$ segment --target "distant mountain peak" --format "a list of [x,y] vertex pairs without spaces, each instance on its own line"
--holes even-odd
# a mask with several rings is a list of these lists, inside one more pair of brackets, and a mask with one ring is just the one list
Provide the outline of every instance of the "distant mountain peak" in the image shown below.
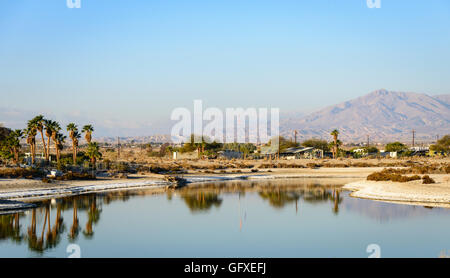
[[373,140],[387,141],[395,139],[409,138],[412,129],[415,129],[418,140],[432,140],[439,134],[445,134],[450,133],[450,107],[448,103],[449,95],[442,95],[435,98],[425,94],[391,91],[384,89],[379,89],[363,96],[336,105],[330,106],[300,118],[285,120],[281,122],[282,134],[289,135],[294,129],[299,131],[300,135],[305,138],[316,137],[329,137],[329,132],[336,127],[341,131],[341,138],[348,141],[366,140],[368,134]]
[[377,90],[371,93],[371,94],[375,95],[384,96],[382,95],[394,94],[394,92],[386,90],[387,89],[380,89],[378,90]]

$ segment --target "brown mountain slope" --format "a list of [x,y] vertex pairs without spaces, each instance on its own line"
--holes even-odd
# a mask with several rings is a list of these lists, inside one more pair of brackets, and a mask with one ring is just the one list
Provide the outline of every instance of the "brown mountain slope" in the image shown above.
[[328,107],[301,118],[281,121],[281,133],[289,136],[293,130],[297,129],[303,138],[318,137],[329,138],[329,134],[332,129],[338,128],[343,139],[349,141],[365,140],[368,134],[372,140],[384,141],[397,140],[405,140],[411,137],[412,129],[416,130],[417,140],[429,141],[435,139],[437,134],[450,134],[450,105],[446,102],[450,95],[444,95],[432,97],[425,94],[396,92],[384,90],[379,90],[363,96],[337,105]]

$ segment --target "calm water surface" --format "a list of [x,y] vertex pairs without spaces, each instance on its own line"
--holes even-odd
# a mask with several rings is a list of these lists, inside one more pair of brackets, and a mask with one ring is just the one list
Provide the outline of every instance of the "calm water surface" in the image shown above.
[[81,257],[369,257],[366,247],[370,244],[378,244],[381,249],[381,257],[436,257],[450,252],[450,209],[445,209],[391,204],[348,197],[348,192],[340,190],[341,184],[331,184],[325,180],[315,179],[302,179],[286,181],[243,182],[230,182],[218,184],[204,184],[196,188],[186,188],[164,194],[155,194],[148,190],[132,191],[120,191],[51,200],[41,201],[37,209],[16,213],[0,215],[0,257],[68,257],[67,247],[73,243],[80,246]]

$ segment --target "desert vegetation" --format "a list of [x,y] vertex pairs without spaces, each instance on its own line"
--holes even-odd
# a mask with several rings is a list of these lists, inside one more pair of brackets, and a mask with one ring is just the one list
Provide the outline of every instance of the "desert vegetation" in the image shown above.
[[[447,174],[446,170],[448,169],[448,165],[446,166],[437,167],[435,164],[431,166],[426,166],[420,167],[414,166],[406,169],[386,168],[381,171],[370,174],[367,178],[367,180],[372,181],[384,181],[403,182],[407,182],[417,180],[423,180],[423,184],[431,184],[436,182],[428,175],[425,175],[421,177],[417,174],[426,174],[424,173],[433,174]],[[409,174],[415,174],[413,175],[407,175]]]

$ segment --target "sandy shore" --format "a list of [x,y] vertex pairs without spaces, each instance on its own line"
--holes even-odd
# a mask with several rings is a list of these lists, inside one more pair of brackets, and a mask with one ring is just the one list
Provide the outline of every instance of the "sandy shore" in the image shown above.
[[353,191],[349,196],[356,197],[389,202],[416,205],[443,207],[450,207],[450,175],[446,174],[447,175],[429,175],[437,182],[434,184],[422,184],[422,180],[413,181],[405,183],[391,182],[369,181],[365,180],[349,183],[342,188]]

